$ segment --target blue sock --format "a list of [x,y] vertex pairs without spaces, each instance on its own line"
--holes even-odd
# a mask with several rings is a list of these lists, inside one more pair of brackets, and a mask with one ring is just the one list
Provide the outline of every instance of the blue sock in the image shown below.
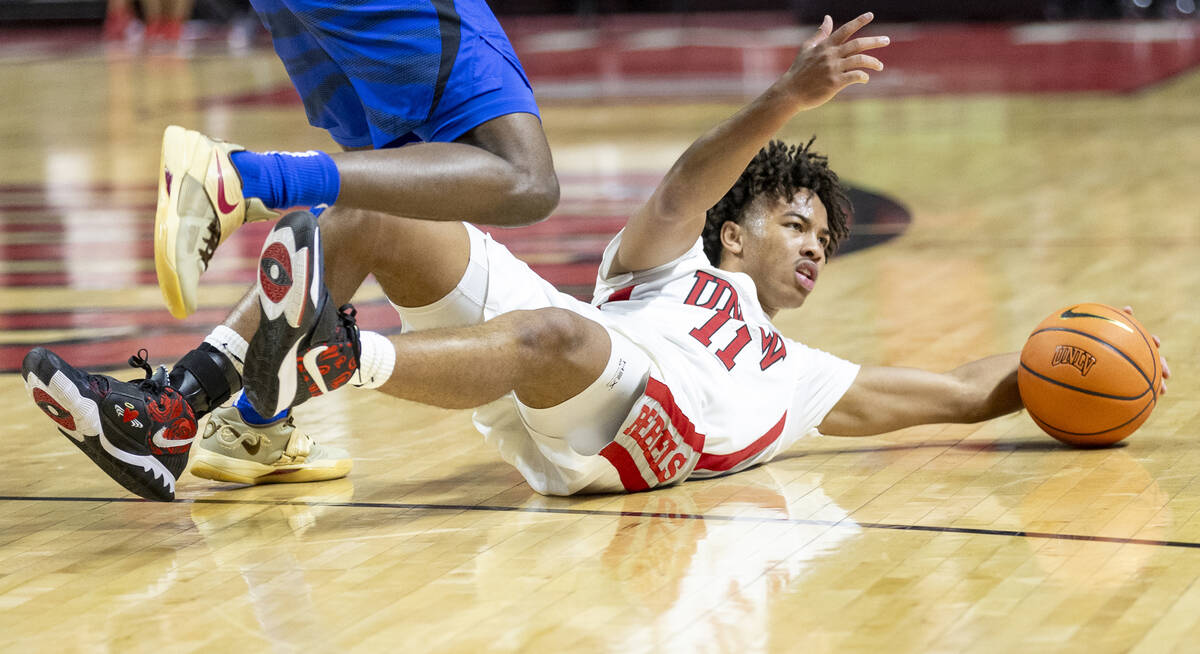
[[287,417],[290,413],[290,409],[286,409],[274,417],[267,418],[262,417],[253,407],[244,393],[240,393],[238,398],[234,405],[238,409],[243,421],[251,425],[260,426],[272,423]]
[[294,153],[278,152],[259,153],[247,151],[238,151],[230,155],[231,160],[241,176],[243,184],[243,196],[260,198],[269,209],[280,209],[297,206],[314,206],[322,204],[334,204],[340,190],[340,175],[330,155],[315,151]]

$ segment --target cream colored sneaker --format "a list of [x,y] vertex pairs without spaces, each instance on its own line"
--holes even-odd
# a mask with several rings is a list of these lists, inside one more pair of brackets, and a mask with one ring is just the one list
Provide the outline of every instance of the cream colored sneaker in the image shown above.
[[252,426],[243,421],[237,407],[218,408],[209,417],[202,436],[196,440],[191,468],[191,474],[206,479],[245,484],[304,482],[338,479],[350,473],[353,463],[348,453],[340,448],[322,446],[295,426],[291,417],[263,426]]
[[230,153],[243,150],[241,146],[212,139],[198,132],[173,125],[166,128],[162,143],[155,228],[155,262],[158,281],[168,308],[175,317],[184,318],[196,310],[199,277],[206,270],[216,248],[245,222],[274,219],[277,215],[256,198],[243,197],[241,179],[230,159]]

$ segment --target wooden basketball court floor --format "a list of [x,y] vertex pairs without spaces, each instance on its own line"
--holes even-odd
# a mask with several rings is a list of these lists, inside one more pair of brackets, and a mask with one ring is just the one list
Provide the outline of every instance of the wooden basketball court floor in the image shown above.
[[[330,147],[286,93],[286,78],[270,51],[138,55],[51,35],[12,35],[0,58],[0,247],[3,447],[0,460],[0,650],[13,652],[372,651],[463,652],[1012,652],[1191,652],[1200,640],[1200,389],[1193,371],[1200,339],[1200,75],[1194,69],[1195,37],[1123,39],[1116,23],[1113,49],[1067,41],[1063,56],[1015,63],[900,49],[877,85],[797,119],[783,133],[795,141],[813,134],[848,182],[896,200],[911,212],[912,224],[894,240],[835,259],[808,305],[777,322],[793,338],[859,362],[944,368],[987,354],[1015,350],[1046,313],[1074,301],[1128,304],[1161,339],[1175,374],[1153,417],[1121,447],[1077,451],[1044,436],[1024,414],[973,426],[933,426],[865,439],[820,438],[801,443],[782,459],[740,474],[643,494],[569,498],[538,497],[472,429],[468,412],[430,409],[362,391],[332,394],[297,410],[305,429],[355,454],[355,470],[343,481],[240,489],[184,475],[172,505],[137,501],[97,470],[35,410],[14,370],[27,348],[43,343],[108,370],[145,345],[156,363],[167,363],[200,340],[249,281],[262,230],[246,229],[223,247],[203,288],[203,311],[182,324],[167,317],[154,282],[149,238],[160,132],[174,121],[264,149]],[[676,98],[618,92],[572,99],[573,83],[529,63],[536,88],[545,83],[544,120],[563,183],[563,203],[549,223],[511,236],[516,248],[566,287],[586,286],[599,247],[689,141],[737,105],[684,84]],[[938,65],[943,78],[967,83],[985,69],[1017,81],[1038,74],[1066,85],[1039,89],[924,87]],[[1138,88],[1072,88],[1081,75],[1124,80],[1139,71],[1152,73]],[[374,286],[358,298],[374,327],[395,327]],[[1158,49],[1165,41],[1186,63],[1164,76]],[[527,61],[537,61],[536,47],[514,38]]]

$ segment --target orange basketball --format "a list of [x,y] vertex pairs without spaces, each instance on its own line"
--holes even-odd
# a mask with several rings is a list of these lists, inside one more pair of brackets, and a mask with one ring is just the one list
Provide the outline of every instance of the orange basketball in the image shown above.
[[1162,371],[1158,350],[1148,332],[1132,316],[1107,305],[1084,302],[1055,312],[1036,327],[1021,352],[1018,379],[1020,395],[1031,417],[1043,430],[1060,441],[1079,446],[1097,446],[1115,443],[1135,431],[1147,418],[1155,406],[1162,378]]

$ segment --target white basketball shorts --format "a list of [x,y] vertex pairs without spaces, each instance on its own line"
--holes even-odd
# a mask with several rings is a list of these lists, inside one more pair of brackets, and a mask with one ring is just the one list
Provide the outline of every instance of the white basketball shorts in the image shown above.
[[[404,332],[479,324],[508,312],[553,307],[571,311],[604,326],[604,319],[600,311],[591,305],[559,291],[489,236],[471,225],[465,225],[470,239],[470,259],[466,271],[456,288],[438,301],[422,307],[395,307],[401,317]],[[633,407],[643,394],[652,365],[646,354],[622,334],[605,327],[612,345],[606,369],[589,387],[574,397],[554,407],[537,410],[517,402],[518,409],[527,427],[541,434],[564,439],[581,455],[594,455],[612,441]]]

